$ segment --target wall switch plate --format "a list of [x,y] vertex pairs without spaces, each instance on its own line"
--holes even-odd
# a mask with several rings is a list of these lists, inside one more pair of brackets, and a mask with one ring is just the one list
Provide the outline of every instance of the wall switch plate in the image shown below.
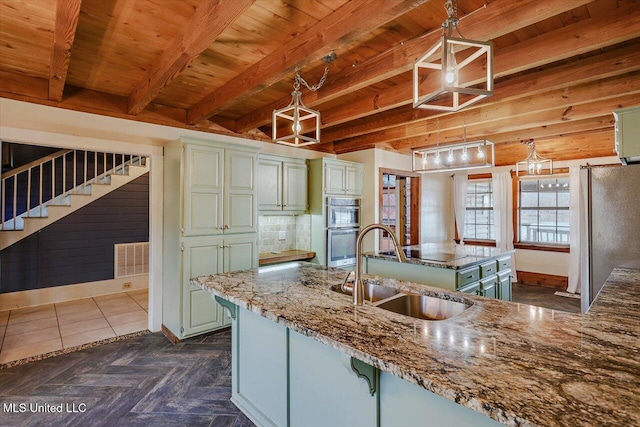
[[286,231],[279,231],[279,240],[286,240]]

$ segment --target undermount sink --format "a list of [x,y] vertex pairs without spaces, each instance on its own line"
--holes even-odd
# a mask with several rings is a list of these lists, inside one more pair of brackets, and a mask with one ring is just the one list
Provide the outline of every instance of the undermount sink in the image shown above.
[[402,294],[397,297],[381,302],[377,307],[400,314],[415,318],[429,320],[442,320],[450,318],[461,313],[470,306],[461,302],[453,301],[425,295],[407,294]]
[[[366,283],[364,286],[364,294],[363,299],[372,303],[387,299],[401,292],[396,289],[370,283]],[[353,283],[349,283],[345,285],[344,291],[340,286],[333,286],[330,290],[344,294],[349,295],[353,295]]]
[[[369,302],[379,308],[399,314],[415,318],[427,320],[442,320],[450,318],[460,313],[469,308],[469,304],[426,295],[420,295],[402,292],[397,289],[369,283],[364,283],[364,300]],[[352,295],[353,283],[347,283],[344,290],[338,285],[331,287],[332,291],[348,295]]]

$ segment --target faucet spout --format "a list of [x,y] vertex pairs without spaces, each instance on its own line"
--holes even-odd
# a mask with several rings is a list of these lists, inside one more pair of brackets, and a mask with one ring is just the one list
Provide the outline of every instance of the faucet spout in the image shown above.
[[353,304],[357,306],[363,304],[364,286],[362,280],[362,268],[361,264],[362,246],[362,241],[365,235],[370,231],[374,229],[380,229],[386,231],[391,237],[394,245],[397,258],[399,262],[405,262],[406,258],[404,252],[401,247],[398,239],[396,235],[388,226],[382,224],[374,223],[363,228],[359,234],[356,243],[356,259],[355,274],[353,290]]

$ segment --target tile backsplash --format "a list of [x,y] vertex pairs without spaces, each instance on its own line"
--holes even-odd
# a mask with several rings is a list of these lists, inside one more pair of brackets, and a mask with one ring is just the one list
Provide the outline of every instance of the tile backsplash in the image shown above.
[[310,240],[310,225],[311,219],[310,215],[299,215],[295,216],[259,216],[258,221],[258,236],[259,252],[277,252],[295,249],[304,250],[310,250],[311,243]]

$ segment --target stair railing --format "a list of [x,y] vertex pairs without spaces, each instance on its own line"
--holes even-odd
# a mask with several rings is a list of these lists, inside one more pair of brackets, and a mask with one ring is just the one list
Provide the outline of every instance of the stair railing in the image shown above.
[[147,158],[135,155],[79,150],[61,150],[52,154],[2,174],[0,185],[0,230],[17,230],[18,218],[33,217],[42,217],[45,204],[56,199],[61,199],[82,189],[88,184],[97,183],[105,179],[108,175],[117,174],[125,174],[127,165],[138,164],[142,166]]

